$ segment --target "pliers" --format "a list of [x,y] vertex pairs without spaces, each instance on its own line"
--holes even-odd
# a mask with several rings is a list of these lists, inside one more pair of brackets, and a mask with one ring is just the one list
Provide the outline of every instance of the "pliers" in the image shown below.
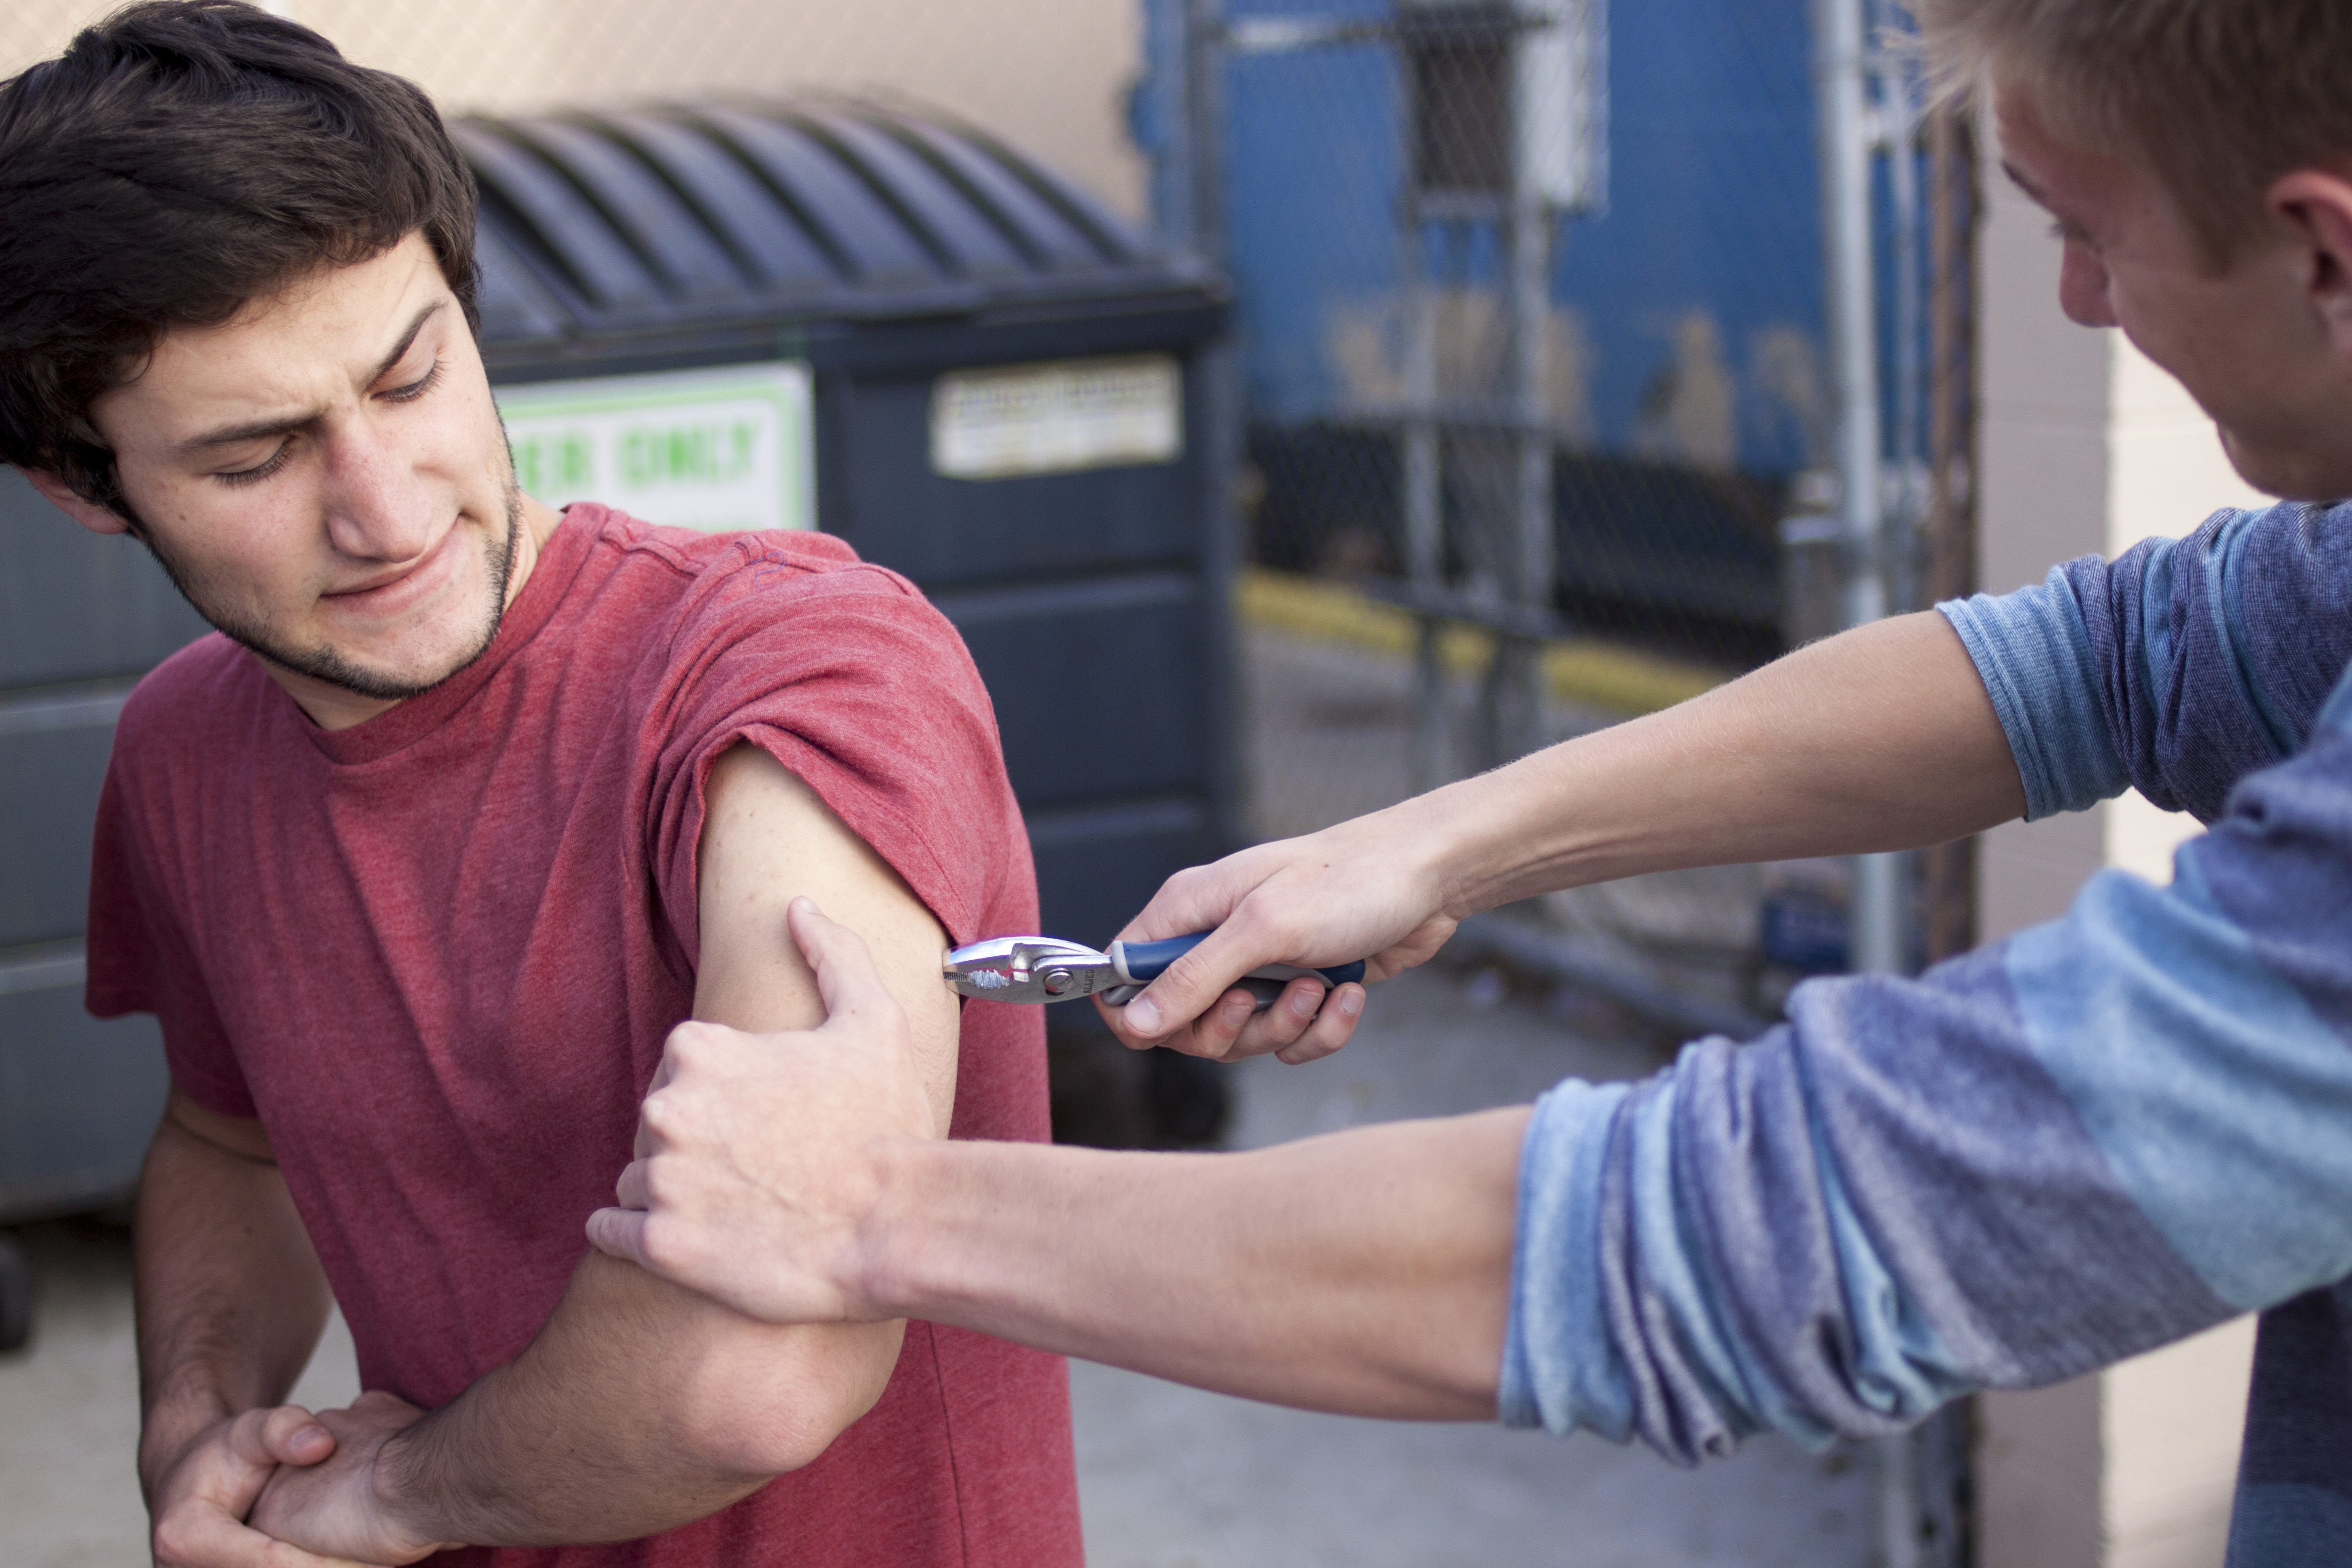
[[[965,997],[1015,1004],[1045,1004],[1097,994],[1109,1005],[1121,1006],[1210,933],[1202,932],[1152,942],[1114,942],[1107,952],[1061,939],[1043,936],[1009,936],[988,939],[954,949],[947,954],[943,976]],[[1257,1011],[1271,1006],[1289,983],[1302,977],[1317,978],[1328,987],[1363,980],[1366,966],[1361,961],[1328,969],[1310,969],[1274,963],[1253,971],[1238,984],[1253,994]]]

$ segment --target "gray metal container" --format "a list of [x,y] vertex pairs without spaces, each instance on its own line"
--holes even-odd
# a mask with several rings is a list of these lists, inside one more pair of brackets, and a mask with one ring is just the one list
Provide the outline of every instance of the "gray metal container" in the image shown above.
[[92,819],[117,713],[137,676],[205,628],[144,552],[127,541],[88,534],[47,503],[16,470],[0,468],[0,1224],[96,1206],[127,1190],[160,1110],[165,1083],[158,1034],[152,1017],[98,1022],[81,1010],[82,955]]

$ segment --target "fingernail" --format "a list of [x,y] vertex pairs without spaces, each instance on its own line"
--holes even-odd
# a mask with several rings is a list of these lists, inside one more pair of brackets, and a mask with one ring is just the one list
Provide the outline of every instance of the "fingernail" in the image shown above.
[[1343,994],[1339,1000],[1339,1010],[1342,1016],[1353,1018],[1361,1012],[1365,994],[1360,991],[1349,991]]
[[1290,1010],[1296,1016],[1304,1019],[1312,1017],[1321,1005],[1322,995],[1318,993],[1302,993],[1293,996],[1289,1004]]
[[1158,1034],[1161,1027],[1161,1016],[1158,1005],[1148,997],[1139,997],[1127,1005],[1124,1015],[1130,1033],[1147,1037]]

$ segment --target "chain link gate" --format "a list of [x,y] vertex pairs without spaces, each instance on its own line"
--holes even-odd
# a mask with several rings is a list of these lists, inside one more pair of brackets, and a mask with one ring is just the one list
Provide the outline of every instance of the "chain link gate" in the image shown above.
[[[1687,698],[1819,635],[1971,590],[1974,150],[1964,117],[1927,111],[1906,17],[1888,0],[1677,0],[1610,8],[1598,0],[1150,0],[1137,140],[1153,153],[1160,218],[1231,268],[1242,313],[1234,386],[1246,459],[1237,478],[1252,827],[1266,838],[1314,830],[1581,732]],[[1642,1012],[1667,1034],[1759,1031],[1803,975],[1851,967],[1912,971],[1972,942],[1973,871],[1967,843],[1906,856],[1670,874],[1549,897],[1538,909],[1466,921],[1455,948]],[[1942,1568],[1967,1561],[1968,1413],[1958,1408],[1878,1453],[1882,1556],[1891,1568]]]

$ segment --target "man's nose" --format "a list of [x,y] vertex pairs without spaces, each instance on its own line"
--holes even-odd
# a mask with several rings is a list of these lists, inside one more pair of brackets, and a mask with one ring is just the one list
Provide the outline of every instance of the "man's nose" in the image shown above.
[[440,516],[419,482],[414,466],[379,432],[362,421],[333,433],[327,443],[327,481],[321,499],[329,537],[340,552],[356,558],[395,564],[424,555],[436,541]]
[[2117,324],[2109,298],[2109,276],[2103,261],[2079,243],[2068,243],[2063,251],[2059,289],[2062,310],[2071,321],[2088,327],[2110,327]]

